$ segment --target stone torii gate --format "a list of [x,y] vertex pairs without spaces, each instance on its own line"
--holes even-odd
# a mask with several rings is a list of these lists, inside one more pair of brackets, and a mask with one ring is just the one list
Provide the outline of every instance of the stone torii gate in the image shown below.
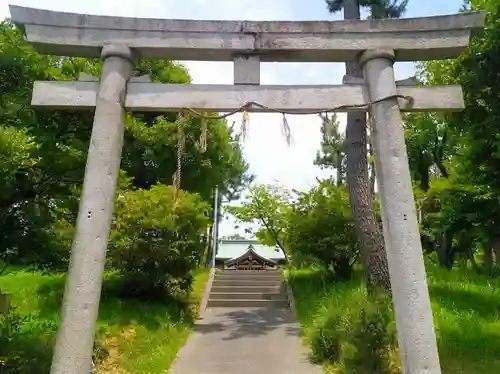
[[[106,251],[111,221],[124,132],[125,111],[176,111],[188,108],[201,111],[227,112],[243,107],[248,111],[369,111],[372,117],[377,176],[381,200],[384,237],[387,250],[400,350],[405,374],[439,374],[440,368],[402,124],[401,111],[460,110],[464,108],[461,86],[418,87],[395,81],[393,66],[394,61],[415,61],[454,58],[467,47],[473,31],[484,28],[484,14],[474,13],[424,18],[391,20],[292,22],[208,21],[126,18],[64,13],[14,6],[10,6],[12,21],[23,28],[27,39],[39,52],[61,56],[100,57],[104,62],[101,79],[86,76],[76,82],[34,82],[32,105],[62,109],[95,108],[95,116],[62,310],[62,316],[51,369],[51,374],[88,374],[90,366]],[[143,77],[132,77],[133,67],[139,58],[211,61],[234,61],[234,85],[187,85],[151,83]],[[346,79],[344,85],[322,86],[260,86],[260,62],[340,62],[359,61],[364,70],[364,80]],[[254,101],[263,106],[250,105]]]

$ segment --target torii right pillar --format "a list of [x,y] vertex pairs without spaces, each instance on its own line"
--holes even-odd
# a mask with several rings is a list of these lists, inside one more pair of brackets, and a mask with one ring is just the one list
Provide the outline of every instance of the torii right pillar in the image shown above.
[[372,119],[375,160],[382,217],[384,238],[389,268],[401,359],[404,374],[440,374],[441,372],[423,256],[404,135],[402,118],[398,103],[393,64],[395,60],[394,50],[380,50],[365,51],[359,61],[362,67],[371,102],[381,101],[371,105],[370,112]]

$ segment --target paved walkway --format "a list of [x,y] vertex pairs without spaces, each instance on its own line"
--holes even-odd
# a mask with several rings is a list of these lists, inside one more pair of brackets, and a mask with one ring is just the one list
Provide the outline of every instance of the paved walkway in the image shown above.
[[318,367],[309,363],[307,359],[307,349],[303,346],[300,334],[300,325],[294,320],[290,311],[284,309],[250,308],[216,308],[206,311],[204,319],[199,321],[193,333],[186,344],[180,351],[177,359],[169,372],[171,374],[320,374],[324,372]]

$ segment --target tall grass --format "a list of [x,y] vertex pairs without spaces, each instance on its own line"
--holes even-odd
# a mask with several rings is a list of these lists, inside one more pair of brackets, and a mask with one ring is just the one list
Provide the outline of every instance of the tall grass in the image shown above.
[[[430,263],[427,267],[428,279],[443,374],[500,374],[500,279],[478,275],[466,269],[443,270]],[[349,282],[334,284],[325,281],[321,272],[313,269],[303,269],[301,270],[290,270],[288,275],[295,294],[298,316],[304,328],[306,339],[310,345],[317,341],[318,328],[323,325],[326,319],[330,319],[333,312],[338,320],[334,323],[338,331],[353,325],[353,320],[360,314],[360,307],[366,304],[367,297],[360,275]],[[339,356],[330,358],[327,366],[331,372],[342,373],[351,372]]]

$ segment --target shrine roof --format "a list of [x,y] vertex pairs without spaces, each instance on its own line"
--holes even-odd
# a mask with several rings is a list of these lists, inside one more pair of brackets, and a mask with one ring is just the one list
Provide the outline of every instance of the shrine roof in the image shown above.
[[243,255],[248,251],[250,246],[252,246],[255,253],[260,256],[266,259],[278,260],[285,259],[285,257],[281,249],[274,247],[261,244],[258,240],[220,240],[219,243],[218,252],[216,256],[217,259],[233,259],[241,257]]

